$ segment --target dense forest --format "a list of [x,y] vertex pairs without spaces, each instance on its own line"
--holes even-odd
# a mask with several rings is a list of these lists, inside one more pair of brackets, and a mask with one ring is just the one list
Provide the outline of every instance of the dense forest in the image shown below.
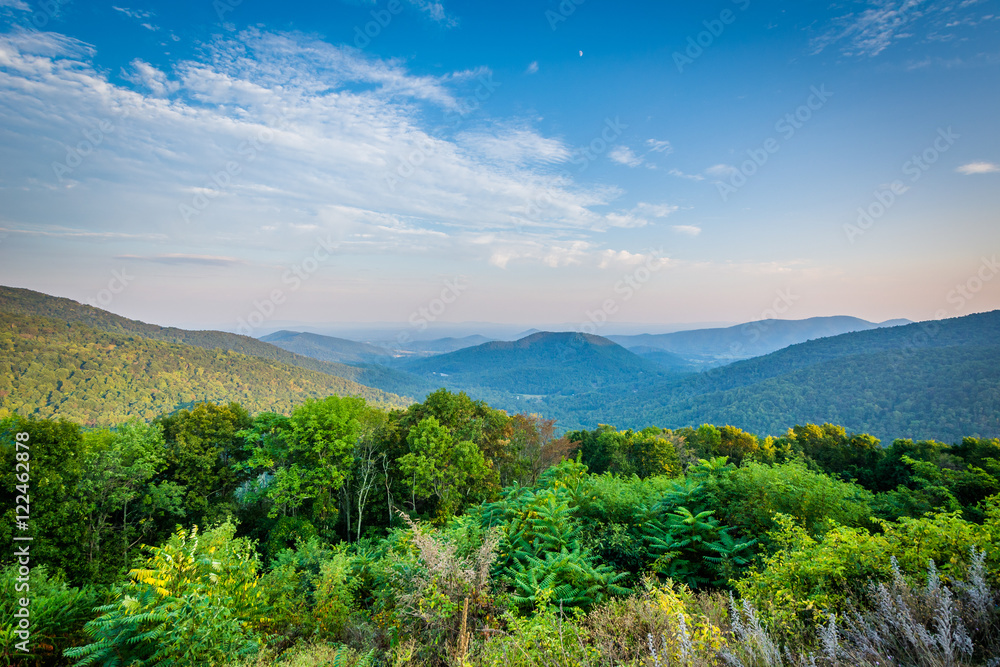
[[[32,536],[29,594],[10,550],[2,555],[0,653],[9,664],[34,665],[525,665],[996,665],[1000,647],[1000,440],[968,437],[949,442],[899,439],[889,443],[830,424],[802,424],[764,438],[731,425],[623,430],[607,425],[557,436],[552,421],[529,415],[510,415],[464,394],[440,390],[405,408],[384,409],[359,397],[332,396],[299,402],[286,414],[251,411],[237,403],[202,402],[143,421],[132,419],[104,428],[16,414],[0,420],[4,538]],[[20,655],[13,613],[18,597],[31,594],[31,655]],[[30,494],[30,519],[25,531],[14,511]]]

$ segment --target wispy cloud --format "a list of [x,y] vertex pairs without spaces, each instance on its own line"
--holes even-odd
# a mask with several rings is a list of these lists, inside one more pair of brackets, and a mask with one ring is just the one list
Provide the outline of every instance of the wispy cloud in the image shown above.
[[702,231],[700,227],[689,225],[676,225],[671,228],[676,232],[684,235],[691,236],[698,236]]
[[233,257],[174,253],[161,254],[144,256],[140,255],[117,255],[116,259],[139,261],[173,265],[182,264],[189,264],[219,266],[228,266],[242,264],[246,261]]
[[425,13],[434,21],[448,28],[456,27],[460,24],[457,19],[447,13],[442,3],[429,0],[408,0],[409,4],[413,5]]
[[[607,184],[582,184],[551,169],[571,156],[562,139],[544,135],[524,120],[496,121],[481,113],[460,120],[471,129],[455,132],[446,123],[490,73],[481,69],[431,76],[413,74],[399,61],[383,60],[294,33],[272,33],[253,29],[204,44],[205,57],[161,69],[141,60],[132,61],[121,85],[92,63],[92,46],[50,32],[0,35],[5,70],[0,80],[0,124],[5,128],[0,178],[14,195],[31,202],[32,216],[10,220],[13,233],[85,238],[117,238],[152,243],[182,237],[210,261],[283,247],[288,238],[334,235],[339,241],[362,252],[451,253],[483,258],[500,267],[516,260],[563,267],[594,256],[594,235],[617,224],[647,224],[650,211],[621,211],[609,220],[603,212],[623,191]],[[94,151],[60,181],[52,174],[52,163],[66,160],[67,150],[103,124],[113,126]],[[196,261],[181,248],[144,252],[131,248],[129,254],[171,262]],[[73,216],[76,230],[47,228],[37,222]],[[205,203],[188,223],[178,211],[199,201]],[[493,234],[498,250],[475,241]],[[137,219],[149,233],[132,234]]]
[[716,164],[706,169],[704,174],[716,178],[725,178],[737,172],[737,170],[734,166],[726,164]]
[[986,20],[992,19],[995,13],[972,9],[981,0],[969,0],[959,3],[942,3],[929,0],[856,0],[854,4],[862,6],[834,19],[825,32],[813,40],[813,53],[816,54],[833,45],[839,45],[842,53],[847,56],[872,57],[880,55],[895,42],[907,39],[919,38],[931,41],[950,41],[956,38],[955,29],[962,26],[974,26]]
[[643,162],[643,158],[635,154],[629,147],[622,145],[618,145],[608,152],[608,156],[612,161],[632,168],[640,166]]
[[661,257],[652,253],[633,253],[624,250],[616,251],[611,249],[607,249],[600,253],[597,267],[603,269],[621,267],[628,268],[644,264],[654,269],[658,269],[669,265],[670,259],[666,257]]
[[1000,172],[1000,165],[989,162],[981,161],[979,162],[973,162],[960,166],[955,170],[958,172],[965,175],[971,175],[993,173]]
[[525,73],[530,75],[539,72],[539,66],[538,61],[533,61],[526,67]]
[[482,131],[461,133],[458,138],[459,143],[470,151],[499,162],[522,165],[533,163],[555,164],[568,160],[571,154],[567,146],[560,140],[544,137],[533,130],[525,128],[497,129],[490,132]]
[[697,174],[689,174],[675,168],[672,168],[667,172],[671,175],[676,177],[690,180],[699,181],[705,180],[704,176]]
[[129,8],[124,8],[112,5],[112,9],[123,14],[139,23],[142,27],[155,32],[159,30],[159,27],[152,24],[150,20],[155,14],[151,12],[142,10],[137,10]]
[[671,142],[665,140],[647,139],[646,143],[650,150],[654,152],[668,154],[673,153],[673,148]]

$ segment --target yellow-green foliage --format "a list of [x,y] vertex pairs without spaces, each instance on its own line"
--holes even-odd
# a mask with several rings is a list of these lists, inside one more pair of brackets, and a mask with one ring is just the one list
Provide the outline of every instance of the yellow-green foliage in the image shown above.
[[788,516],[778,514],[775,519],[780,527],[770,535],[777,545],[777,551],[765,559],[763,566],[735,583],[741,597],[750,600],[784,632],[799,632],[804,623],[817,621],[823,614],[844,612],[849,597],[861,598],[869,581],[889,580],[892,574],[891,559],[895,556],[903,573],[921,577],[931,559],[938,565],[943,576],[963,576],[970,563],[972,547],[987,551],[987,568],[995,581],[1000,564],[1000,553],[995,545],[1000,534],[1000,495],[987,500],[987,521],[983,526],[962,519],[959,512],[929,514],[919,519],[904,518],[896,522],[880,521],[881,533],[834,524],[821,538],[815,538]]
[[527,617],[507,616],[507,631],[494,637],[480,646],[478,651],[470,657],[468,664],[477,667],[503,665],[507,667],[535,667],[542,665],[557,667],[580,667],[600,664],[600,653],[592,644],[589,634],[581,622],[583,614],[577,610],[564,614],[544,601],[538,605],[537,612]]
[[858,526],[867,524],[871,513],[872,493],[856,484],[843,482],[822,473],[809,470],[799,460],[777,465],[749,462],[731,473],[723,485],[724,498],[720,508],[723,517],[753,535],[760,535],[775,527],[772,516],[776,513],[788,514],[813,534],[823,530],[828,519],[844,525]]
[[651,646],[664,664],[709,664],[724,646],[724,633],[708,616],[695,609],[695,598],[690,589],[667,579],[664,584],[645,579],[645,589],[642,593],[626,598],[615,598],[599,606],[589,613],[585,622],[590,634],[601,655],[612,660],[614,665],[645,665]]
[[86,625],[86,631],[95,639],[90,645],[68,650],[65,656],[79,658],[78,665],[99,664],[151,665],[168,664],[222,665],[234,655],[255,653],[261,642],[259,633],[269,621],[265,592],[259,584],[257,557],[252,543],[244,538],[234,538],[235,526],[228,522],[200,534],[196,526],[190,530],[179,529],[165,545],[148,549],[150,555],[143,566],[132,570],[128,582],[116,588],[114,602],[97,609],[102,615]]

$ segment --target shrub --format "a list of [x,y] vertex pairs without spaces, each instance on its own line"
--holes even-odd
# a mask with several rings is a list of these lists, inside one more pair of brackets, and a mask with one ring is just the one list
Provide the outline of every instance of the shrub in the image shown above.
[[94,641],[86,646],[67,649],[65,656],[79,659],[77,665],[95,664],[139,666],[154,665],[221,665],[234,655],[254,654],[262,643],[258,632],[268,621],[263,587],[259,586],[257,557],[252,543],[243,538],[234,538],[236,527],[228,522],[200,534],[196,526],[190,530],[179,529],[164,546],[147,548],[150,555],[144,567],[131,570],[127,584],[115,586],[113,602],[98,608],[100,615],[84,627]]
[[695,597],[684,585],[676,585],[669,579],[662,585],[651,579],[645,579],[643,593],[625,598],[613,599],[597,607],[586,616],[585,626],[601,656],[612,664],[643,664],[642,660],[651,654],[666,664],[710,665],[723,645],[723,631],[706,616],[695,611]]
[[771,465],[750,461],[731,473],[723,483],[719,507],[725,510],[720,518],[726,523],[740,527],[751,535],[761,535],[775,528],[774,514],[781,513],[792,517],[811,534],[817,534],[826,529],[826,521],[831,520],[841,525],[854,526],[870,526],[871,505],[875,495],[858,485],[837,480],[824,474],[808,470],[804,463],[797,461]]

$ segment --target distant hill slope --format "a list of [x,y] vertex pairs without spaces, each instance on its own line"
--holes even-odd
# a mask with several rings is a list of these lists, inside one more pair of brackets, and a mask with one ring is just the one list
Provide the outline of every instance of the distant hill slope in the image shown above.
[[658,365],[663,369],[678,374],[698,372],[699,368],[698,364],[686,359],[680,355],[658,348],[643,346],[628,348],[629,351],[641,357]]
[[567,422],[589,425],[604,422],[636,427],[652,424],[668,427],[706,423],[729,423],[763,434],[778,434],[794,423],[828,421],[887,440],[899,437],[938,438],[949,442],[974,433],[986,437],[1000,436],[1000,311],[952,319],[850,333],[795,345],[768,355],[736,363],[684,379],[650,384],[627,397],[598,392],[577,398],[574,405],[551,405]]
[[460,388],[487,388],[513,394],[574,394],[585,391],[663,377],[667,374],[663,369],[605,338],[588,334],[539,332],[513,342],[495,341],[441,355],[404,362],[402,368],[412,373],[439,381],[443,384]]
[[836,316],[832,317],[818,317],[801,320],[764,320],[746,323],[732,327],[690,330],[658,335],[646,334],[631,336],[609,336],[608,338],[630,349],[641,346],[663,349],[690,359],[711,359],[730,361],[764,355],[792,345],[815,339],[866,330],[911,323],[907,320],[894,320],[882,323],[874,323],[854,317]]
[[449,337],[425,341],[413,341],[406,343],[403,347],[408,351],[429,354],[441,354],[479,345],[492,341],[493,339],[477,334],[459,338],[453,337]]
[[370,344],[329,336],[311,333],[281,330],[258,339],[294,353],[329,362],[349,364],[384,362],[392,358],[392,354],[387,350]]
[[149,339],[131,333],[102,331],[79,323],[20,314],[0,313],[0,413],[35,414],[43,417],[62,416],[88,425],[111,425],[133,417],[148,419],[198,401],[226,402],[235,400],[252,412],[268,410],[286,413],[308,398],[322,398],[333,394],[356,395],[383,406],[403,406],[408,402],[398,396],[364,386],[344,378],[237,353]]
[[407,380],[388,370],[380,368],[360,368],[298,354],[248,336],[218,331],[192,331],[171,327],[163,327],[127,318],[65,298],[56,297],[25,289],[0,286],[0,313],[19,314],[54,318],[60,320],[79,323],[103,331],[139,335],[153,340],[197,346],[209,350],[222,349],[332,375],[366,385],[377,384],[379,389],[395,393],[407,393],[409,386]]

